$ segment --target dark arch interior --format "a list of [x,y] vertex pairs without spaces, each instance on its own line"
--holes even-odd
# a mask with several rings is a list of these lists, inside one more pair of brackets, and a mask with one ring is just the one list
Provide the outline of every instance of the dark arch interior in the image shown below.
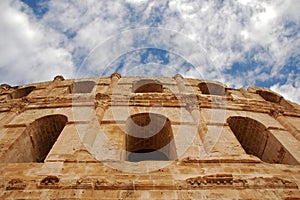
[[92,92],[93,89],[95,85],[95,82],[93,81],[82,81],[80,82],[76,82],[72,84],[71,89],[71,93],[88,93]]
[[278,95],[275,93],[270,92],[266,91],[258,91],[258,93],[261,97],[267,101],[271,102],[276,103],[284,107],[289,110],[293,110],[294,108],[291,104],[286,101],[282,96]]
[[8,162],[43,162],[46,157],[62,131],[64,127],[67,122],[67,117],[63,115],[50,115],[48,116],[42,117],[38,119],[31,123],[12,146],[11,146],[6,154],[7,159],[5,160]]
[[133,92],[136,93],[162,93],[163,91],[163,87],[162,85],[159,81],[155,80],[148,79],[145,79],[138,81],[133,84]]
[[234,116],[236,117],[231,117],[227,119],[228,124],[236,137],[246,152],[247,154],[251,154],[259,157],[262,161],[270,163],[297,164],[299,163],[296,160],[273,135],[272,133],[268,131],[264,125],[257,121],[253,119],[246,117]]
[[151,113],[138,113],[140,114],[133,115],[128,118],[126,122],[126,147],[127,155],[126,157],[128,161],[135,162],[145,160],[172,160],[176,159],[176,150],[173,138],[173,134],[170,120],[162,115]]
[[63,115],[49,115],[51,116],[46,116],[38,119],[34,121],[31,125],[31,131],[30,136],[32,141],[33,151],[35,155],[37,163],[38,162],[43,162],[49,152],[63,129],[67,121],[67,117]]
[[10,96],[12,99],[16,99],[21,98],[26,96],[35,89],[35,86],[30,86],[28,87],[23,88],[19,89],[18,89],[11,93]]
[[136,151],[135,151],[128,154],[128,161],[135,162],[137,162],[149,160],[158,160],[167,161],[170,159],[162,152],[157,150],[149,149],[141,149]]
[[269,101],[275,103],[279,103],[282,97],[274,93],[273,93],[266,91],[260,91],[258,92],[261,97],[262,97],[267,101]]
[[199,88],[203,95],[204,94],[211,95],[215,95],[224,96],[226,93],[225,88],[221,85],[214,83],[202,82],[201,84],[200,82],[198,86]]

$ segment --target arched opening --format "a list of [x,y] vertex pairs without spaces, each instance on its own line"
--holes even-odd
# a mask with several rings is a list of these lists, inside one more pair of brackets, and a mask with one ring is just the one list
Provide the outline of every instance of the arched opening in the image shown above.
[[202,82],[198,84],[198,86],[200,90],[202,93],[203,94],[212,95],[225,96],[226,92],[225,87],[222,85],[216,83],[206,82]]
[[43,162],[65,126],[67,122],[67,117],[63,115],[51,115],[43,117],[36,120],[30,124],[22,134],[14,143],[9,149],[6,155],[6,162]]
[[177,158],[172,129],[170,120],[164,116],[159,114],[151,113],[141,113],[130,116],[127,120],[126,123],[126,160],[133,162],[137,162],[147,160],[174,160]]
[[71,89],[70,87],[71,93],[91,93],[95,85],[95,82],[93,81],[83,81],[79,82],[74,82],[71,87]]
[[265,99],[267,101],[275,103],[279,103],[282,97],[274,93],[267,91],[258,91],[259,95]]
[[257,93],[264,99],[267,101],[278,104],[286,108],[287,109],[291,110],[295,108],[289,103],[281,96],[275,93],[267,91],[258,91]]
[[33,91],[36,87],[34,86],[31,86],[27,87],[15,90],[15,91],[10,94],[11,99],[16,99],[21,98],[26,96]]
[[270,163],[295,164],[299,163],[296,160],[284,147],[262,123],[247,117],[235,116],[233,117],[228,117],[227,121],[231,129],[238,140],[248,155],[249,154],[254,155],[261,159],[262,161]]
[[133,83],[133,89],[132,89],[134,93],[162,93],[163,91],[163,87],[161,83],[159,81],[155,80],[148,79],[144,79]]

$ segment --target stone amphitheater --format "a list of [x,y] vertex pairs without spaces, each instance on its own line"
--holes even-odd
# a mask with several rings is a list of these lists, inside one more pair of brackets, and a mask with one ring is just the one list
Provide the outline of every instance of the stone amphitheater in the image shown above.
[[0,199],[281,199],[290,200],[300,199],[300,106],[285,99],[280,95],[268,89],[255,87],[235,89],[218,82],[184,78],[179,74],[172,77],[122,77],[117,72],[108,77],[66,80],[61,76],[56,76],[53,81],[16,86],[2,84],[0,90]]

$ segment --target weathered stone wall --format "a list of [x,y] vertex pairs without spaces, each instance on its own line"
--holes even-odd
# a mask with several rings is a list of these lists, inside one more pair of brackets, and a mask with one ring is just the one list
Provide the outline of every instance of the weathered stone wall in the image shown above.
[[[116,73],[109,77],[74,80],[66,80],[61,76],[57,76],[53,81],[14,87],[2,84],[0,90],[0,199],[55,199],[59,198],[114,199],[262,199],[300,199],[300,107],[268,89],[253,87],[237,89],[229,88],[223,84],[216,82],[184,78],[179,75],[173,77],[122,77]],[[129,157],[134,152],[144,161],[134,162]],[[158,160],[158,156],[165,155],[166,159]]]

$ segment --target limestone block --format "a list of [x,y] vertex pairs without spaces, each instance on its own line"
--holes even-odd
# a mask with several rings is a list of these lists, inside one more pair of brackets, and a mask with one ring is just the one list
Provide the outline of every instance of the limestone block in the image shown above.
[[274,137],[274,139],[278,140],[282,145],[282,147],[276,149],[278,150],[276,151],[273,143],[270,142],[270,146],[273,148],[273,152],[278,154],[278,156],[281,155],[281,158],[283,162],[288,163],[288,161],[289,161],[296,164],[298,163],[299,165],[300,161],[300,142],[291,135],[288,131],[278,130],[270,130]]
[[300,131],[300,118],[299,117],[295,117],[285,116],[286,121],[287,121],[293,125],[294,127]]

